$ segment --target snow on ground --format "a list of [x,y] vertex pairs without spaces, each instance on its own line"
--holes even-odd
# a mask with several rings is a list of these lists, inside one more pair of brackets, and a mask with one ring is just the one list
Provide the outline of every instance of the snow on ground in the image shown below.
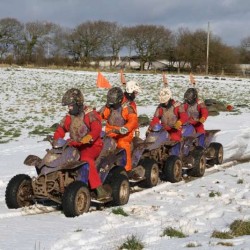
[[[48,142],[42,141],[43,136],[30,133],[36,126],[43,125],[49,126],[58,121],[65,111],[60,105],[60,99],[63,92],[69,87],[75,86],[83,88],[86,92],[86,101],[98,107],[102,105],[105,101],[102,96],[106,94],[106,90],[95,90],[96,73],[63,71],[59,70],[55,71],[16,69],[0,69],[0,79],[2,83],[0,87],[1,106],[0,131],[0,141],[8,141],[0,144],[0,250],[17,249],[24,250],[31,249],[35,250],[50,249],[56,250],[63,249],[71,250],[76,249],[118,249],[127,238],[133,235],[142,241],[145,249],[188,249],[190,245],[199,250],[222,249],[249,249],[250,243],[250,236],[243,236],[230,239],[221,239],[210,237],[214,231],[229,231],[229,225],[237,219],[242,220],[250,220],[250,139],[249,80],[243,79],[229,78],[225,80],[217,80],[211,77],[207,79],[197,77],[202,94],[208,98],[218,98],[236,107],[236,112],[221,112],[219,116],[209,117],[206,123],[206,129],[218,129],[222,130],[215,135],[215,141],[222,143],[224,147],[224,164],[207,169],[204,177],[188,182],[183,181],[174,184],[163,182],[153,188],[131,194],[129,202],[122,208],[130,216],[115,215],[110,208],[99,210],[92,206],[90,212],[75,218],[66,218],[61,211],[53,211],[53,207],[46,207],[39,205],[10,211],[5,204],[5,190],[10,178],[19,173],[25,173],[32,176],[36,174],[33,168],[25,166],[23,162],[27,155],[34,154],[42,157],[49,146]],[[143,92],[139,97],[139,114],[145,114],[152,115],[156,106],[158,91],[161,85],[161,75],[126,74],[127,79],[135,78],[141,81]],[[188,78],[184,76],[169,76],[170,85],[176,97],[180,100],[187,86]],[[171,238],[167,236],[162,237],[163,232],[166,227],[174,228],[186,234],[186,238]],[[115,74],[104,74],[114,86],[119,84],[119,75]],[[19,135],[11,134],[9,130],[19,131]],[[141,128],[141,137],[143,138],[146,128]],[[222,246],[221,243],[231,243],[231,247]],[[210,193],[216,193],[215,197],[210,197]]]

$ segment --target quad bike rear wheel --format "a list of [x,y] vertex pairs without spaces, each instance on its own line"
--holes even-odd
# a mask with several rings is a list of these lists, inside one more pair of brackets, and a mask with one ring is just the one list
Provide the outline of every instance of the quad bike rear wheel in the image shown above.
[[31,181],[32,183],[31,177],[25,174],[19,174],[15,176],[9,181],[9,182],[6,189],[5,195],[5,199],[7,207],[11,209],[16,209],[22,207],[29,206],[33,204],[34,204],[32,197],[33,193],[32,186]]
[[170,155],[167,159],[164,165],[162,170],[163,178],[166,181],[170,181],[168,182],[175,183],[181,181],[182,177],[182,165],[183,165],[181,160],[178,156],[174,155]]
[[211,142],[209,146],[207,152],[208,150],[209,156],[213,159],[211,159],[206,162],[211,166],[218,165],[218,164],[222,164],[223,160],[223,148],[222,144],[215,142]]
[[141,187],[150,188],[155,186],[158,184],[159,176],[159,169],[156,161],[152,159],[146,158],[147,159],[143,159],[140,163],[139,161],[139,165],[143,166],[143,167],[145,170],[145,180],[144,180],[139,184]]
[[204,175],[206,167],[206,157],[205,157],[203,148],[198,146],[191,152],[192,157],[194,158],[194,162],[193,166],[188,172],[189,175],[196,177],[202,177]]
[[130,186],[128,178],[123,172],[120,173],[114,176],[111,177],[113,178],[108,178],[107,182],[105,184],[111,185],[110,186],[112,190],[112,200],[110,203],[110,205],[114,206],[118,206],[127,204],[130,194]]
[[91,201],[89,189],[85,186],[83,182],[79,181],[75,181],[67,186],[63,195],[62,201],[62,205],[63,211],[66,217],[75,217],[80,215],[89,211]]

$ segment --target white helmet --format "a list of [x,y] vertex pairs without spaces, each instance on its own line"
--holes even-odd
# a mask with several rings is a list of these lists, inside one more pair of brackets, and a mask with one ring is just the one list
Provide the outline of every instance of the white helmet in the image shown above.
[[159,95],[159,99],[160,103],[166,103],[172,98],[172,94],[171,90],[167,87],[166,87],[162,89],[161,88]]
[[129,81],[126,83],[126,87],[125,90],[127,93],[132,94],[134,92],[139,92],[137,93],[141,92],[141,89],[138,83],[137,82],[132,80],[133,81]]

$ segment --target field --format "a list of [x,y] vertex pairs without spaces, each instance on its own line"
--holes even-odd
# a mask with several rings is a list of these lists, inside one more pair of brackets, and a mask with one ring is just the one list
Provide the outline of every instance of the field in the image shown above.
[[[231,229],[229,225],[238,220],[249,223],[250,219],[249,209],[250,203],[250,125],[250,80],[237,78],[195,76],[200,96],[205,99],[213,98],[234,107],[233,112],[222,112],[217,116],[209,117],[205,124],[207,129],[221,129],[214,140],[224,144],[224,163],[206,170],[205,176],[190,182],[183,181],[173,184],[163,181],[153,188],[134,193],[130,197],[129,203],[121,208],[128,216],[115,213],[117,208],[108,208],[97,210],[93,206],[90,212],[76,218],[67,218],[59,211],[52,208],[39,205],[10,211],[5,204],[5,189],[10,179],[19,172],[35,176],[34,168],[26,167],[23,162],[27,155],[34,154],[42,157],[49,146],[48,142],[42,141],[46,134],[51,134],[53,130],[53,124],[57,123],[65,114],[66,108],[61,106],[61,97],[68,88],[75,87],[80,88],[84,93],[86,104],[98,108],[105,104],[107,90],[96,88],[97,72],[14,68],[0,68],[0,97],[1,102],[0,135],[0,249],[40,250],[45,249],[122,249],[123,243],[132,239],[142,244],[144,249],[186,249],[192,247],[198,250],[225,249],[226,245],[234,249],[249,249],[250,241],[250,229],[237,236]],[[134,79],[139,82],[143,91],[137,98],[139,115],[146,114],[151,118],[158,103],[158,92],[163,85],[161,74],[129,74],[125,72],[126,81]],[[185,90],[190,86],[188,75],[167,75],[168,80],[175,99],[182,101]],[[102,73],[113,86],[121,86],[119,73]],[[178,233],[171,236],[166,232],[170,229],[175,229]],[[143,139],[146,127],[139,128]],[[226,234],[233,237],[229,238],[221,237]],[[143,249],[134,247],[129,249]]]

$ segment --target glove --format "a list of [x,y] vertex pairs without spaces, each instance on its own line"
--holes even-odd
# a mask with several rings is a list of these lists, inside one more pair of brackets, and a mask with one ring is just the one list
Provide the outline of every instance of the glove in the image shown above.
[[129,132],[127,128],[126,127],[122,127],[119,129],[119,133],[123,135],[127,134]]
[[82,144],[87,144],[92,142],[93,140],[92,136],[88,134],[82,138],[81,141]]
[[178,130],[181,128],[182,123],[179,119],[174,125],[174,128]]
[[77,142],[70,139],[67,140],[69,146],[78,147],[82,145],[82,143],[81,142]]
[[199,120],[200,123],[204,123],[206,119],[203,117],[202,116]]

